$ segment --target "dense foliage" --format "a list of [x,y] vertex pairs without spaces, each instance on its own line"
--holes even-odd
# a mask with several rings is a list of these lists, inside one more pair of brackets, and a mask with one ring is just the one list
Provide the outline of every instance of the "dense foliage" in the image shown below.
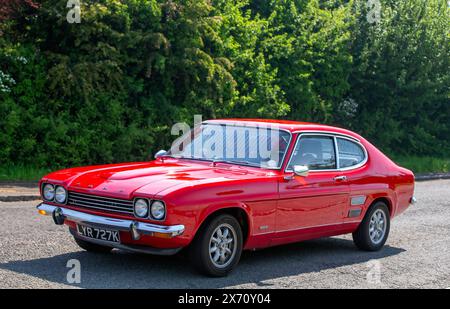
[[381,0],[381,13],[376,21],[370,20],[374,1],[272,0],[81,0],[81,23],[69,23],[66,18],[68,0],[3,0],[17,8],[2,15],[0,29],[0,164],[24,164],[48,167],[148,159],[156,150],[170,146],[170,128],[176,121],[192,123],[194,114],[202,114],[204,119],[218,117],[265,117],[324,122],[354,129],[367,137],[382,149],[390,153],[441,156],[450,156],[450,87],[449,12],[446,0]]
[[8,20],[15,19],[22,16],[23,17],[28,14],[30,9],[35,9],[40,6],[32,0],[1,0],[0,13],[0,21],[4,22]]

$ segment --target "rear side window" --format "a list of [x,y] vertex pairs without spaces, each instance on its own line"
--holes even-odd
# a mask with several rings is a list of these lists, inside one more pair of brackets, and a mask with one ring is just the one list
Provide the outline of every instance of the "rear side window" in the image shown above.
[[339,168],[346,168],[351,167],[357,165],[365,160],[365,153],[361,146],[347,139],[337,138],[337,142],[339,155]]
[[304,165],[308,166],[310,170],[323,170],[336,169],[336,158],[334,146],[334,141],[333,137],[315,136],[301,136],[295,148],[290,162],[288,166],[287,170],[293,170],[294,165]]

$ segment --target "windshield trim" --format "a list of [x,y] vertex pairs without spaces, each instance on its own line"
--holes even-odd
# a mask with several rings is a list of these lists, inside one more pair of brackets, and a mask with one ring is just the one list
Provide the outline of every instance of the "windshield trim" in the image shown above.
[[[272,168],[268,167],[264,167],[260,165],[244,164],[237,162],[225,162],[222,160],[217,160],[217,163],[222,163],[241,166],[248,167],[271,170],[282,170],[284,165],[285,160],[290,148],[292,141],[292,136],[293,136],[292,132],[286,129],[280,128],[276,128],[280,131],[282,131],[289,134],[289,140],[286,149],[280,162],[279,166]],[[214,122],[210,122],[206,121],[201,123],[201,125],[221,125],[245,128],[260,128],[256,125],[249,125],[233,124]],[[214,163],[214,159],[198,158],[194,157],[194,158],[178,156],[171,155],[171,157],[178,159],[184,160],[188,160],[208,162]]]

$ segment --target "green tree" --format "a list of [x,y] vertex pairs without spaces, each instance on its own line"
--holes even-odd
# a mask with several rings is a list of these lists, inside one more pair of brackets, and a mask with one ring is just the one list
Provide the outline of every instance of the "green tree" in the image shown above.
[[215,13],[220,17],[221,21],[218,41],[216,43],[215,49],[221,56],[222,61],[229,63],[235,86],[235,90],[232,103],[232,109],[227,114],[238,117],[278,117],[286,115],[289,110],[289,106],[285,100],[284,94],[277,82],[277,69],[270,65],[261,45],[268,27],[268,22],[258,16],[254,16],[249,8],[249,1],[223,0],[214,0]]
[[351,66],[351,56],[348,49],[350,38],[349,26],[350,20],[348,6],[328,7],[315,0],[311,1],[298,0],[294,1],[288,0],[279,1],[273,0],[262,6],[258,1],[254,1],[254,6],[258,13],[267,17],[268,24],[262,44],[267,60],[277,71],[277,83],[281,88],[290,107],[288,118],[302,120],[324,122],[333,122],[332,114],[335,104],[340,101],[343,95],[349,89],[348,78]]
[[[38,6],[18,6],[13,15],[4,13],[0,31],[0,164],[25,164],[51,167],[148,159],[152,153],[171,144],[170,126],[179,121],[192,122],[193,114],[202,114],[204,118],[227,117],[270,117],[330,123],[352,128],[366,136],[377,145],[394,154],[450,155],[449,44],[449,11],[445,0],[382,0],[381,20],[369,23],[367,15],[371,9],[366,1],[346,0],[103,0],[81,1],[81,24],[67,22],[67,0],[40,0]],[[8,0],[8,3],[32,3],[27,0]]]
[[402,154],[441,155],[450,152],[449,134],[450,112],[449,91],[450,79],[449,11],[445,0],[413,1],[392,0],[383,2],[380,21],[371,25],[366,18],[369,8],[360,2],[355,2],[354,13],[358,18],[352,30],[354,39],[352,50],[354,61],[353,71],[350,79],[352,87],[348,94],[357,104],[357,112],[352,119],[347,119],[355,129],[361,132],[386,150]]

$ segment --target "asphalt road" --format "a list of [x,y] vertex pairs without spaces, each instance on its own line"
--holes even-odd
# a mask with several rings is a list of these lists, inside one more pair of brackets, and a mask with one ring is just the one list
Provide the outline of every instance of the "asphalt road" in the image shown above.
[[[358,251],[353,245],[350,235],[310,241],[252,252],[245,252],[236,270],[227,278],[208,278],[200,276],[190,268],[186,259],[181,256],[169,257],[159,257],[127,253],[118,251],[105,255],[87,253],[78,248],[65,227],[54,226],[51,218],[39,216],[35,209],[36,202],[0,203],[0,288],[446,288],[450,287],[450,179],[417,183],[416,192],[418,203],[392,222],[391,234],[383,251],[372,253]],[[79,259],[81,267],[81,282],[72,284],[67,282],[67,262],[72,259]]]

